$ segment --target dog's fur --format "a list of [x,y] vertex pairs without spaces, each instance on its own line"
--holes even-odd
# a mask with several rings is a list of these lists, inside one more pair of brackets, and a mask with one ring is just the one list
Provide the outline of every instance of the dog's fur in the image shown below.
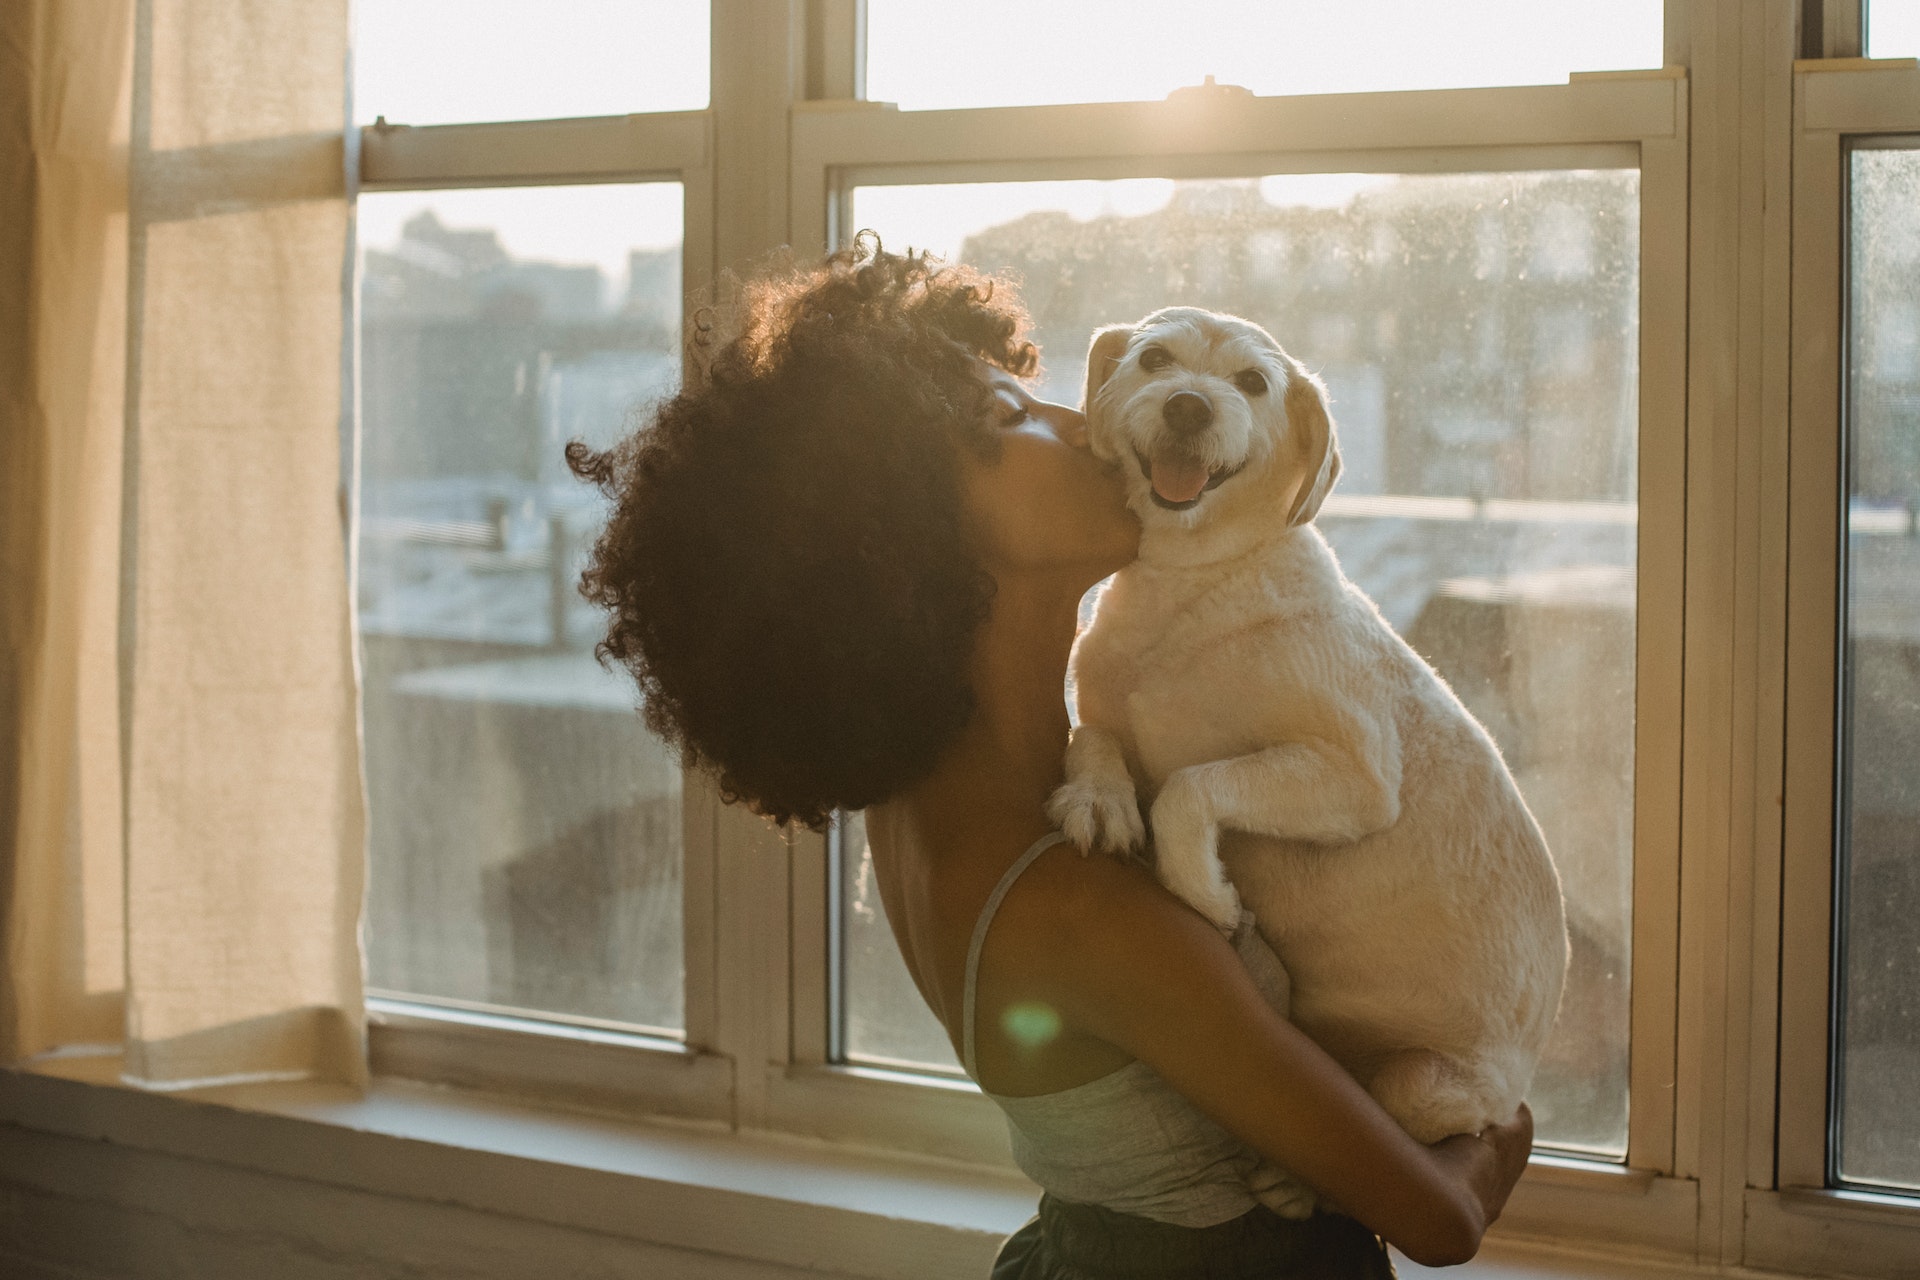
[[[1123,467],[1143,530],[1140,559],[1112,579],[1072,657],[1079,721],[1049,814],[1082,849],[1124,853],[1144,848],[1141,803],[1149,805],[1154,862],[1165,885],[1226,931],[1245,902],[1290,975],[1292,1020],[1347,1067],[1415,1138],[1427,1143],[1509,1118],[1525,1095],[1559,1005],[1569,950],[1560,884],[1543,838],[1489,735],[1344,574],[1312,521],[1340,470],[1324,388],[1255,323],[1180,306],[1096,334],[1089,356],[1086,403],[1094,452]],[[1210,483],[1191,503],[1157,500],[1149,469],[1164,456],[1194,484],[1203,464]],[[1184,390],[1207,400],[1212,420],[1195,431],[1191,399],[1180,429],[1167,418],[1168,398]]]

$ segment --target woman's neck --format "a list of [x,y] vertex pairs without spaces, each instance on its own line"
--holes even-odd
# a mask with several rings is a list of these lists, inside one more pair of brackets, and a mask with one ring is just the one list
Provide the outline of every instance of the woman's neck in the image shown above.
[[1066,668],[1077,625],[1079,595],[1072,583],[1001,577],[990,613],[977,635],[969,673],[976,704],[968,723],[933,772],[901,797],[922,840],[942,844],[941,834],[971,832],[998,848],[1015,847],[1045,829],[1044,804],[1062,779],[1069,724],[1064,698]]

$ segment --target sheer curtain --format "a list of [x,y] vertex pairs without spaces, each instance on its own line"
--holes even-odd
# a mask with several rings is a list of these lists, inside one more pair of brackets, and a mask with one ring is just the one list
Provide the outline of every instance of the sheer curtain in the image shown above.
[[0,314],[26,320],[0,330],[4,394],[5,669],[0,669],[0,879],[8,960],[0,1048],[13,1059],[89,1042],[123,1043],[127,1078],[161,1088],[231,1078],[318,1076],[357,1082],[365,1075],[359,938],[365,847],[340,470],[342,287],[349,223],[343,158],[347,0],[14,0],[0,17],[5,229],[0,235]]

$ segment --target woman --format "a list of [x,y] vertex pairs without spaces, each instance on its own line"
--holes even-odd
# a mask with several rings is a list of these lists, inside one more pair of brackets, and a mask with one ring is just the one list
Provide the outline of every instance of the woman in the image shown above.
[[[1139,533],[1116,480],[1085,449],[1085,419],[1069,407],[1035,401],[1024,382],[1038,364],[1022,311],[1005,286],[963,268],[937,269],[864,238],[853,250],[753,286],[742,299],[738,335],[713,351],[706,375],[665,404],[643,431],[603,454],[572,446],[572,465],[616,501],[582,585],[612,616],[601,654],[624,663],[640,684],[650,725],[735,797],[776,821],[822,826],[835,808],[865,809],[877,880],[908,970],[978,1084],[1007,1112],[1017,1156],[1044,1191],[1040,1215],[1003,1248],[995,1276],[1389,1276],[1382,1236],[1422,1263],[1468,1259],[1526,1163],[1531,1117],[1425,1148],[1407,1137],[1336,1063],[1278,1014],[1285,977],[1250,927],[1227,940],[1138,866],[1079,854],[1048,829],[1042,806],[1063,775],[1065,670],[1083,592],[1133,558]],[[1261,1208],[1246,1187],[1262,1155],[1317,1191],[1323,1210],[1300,1222]]]

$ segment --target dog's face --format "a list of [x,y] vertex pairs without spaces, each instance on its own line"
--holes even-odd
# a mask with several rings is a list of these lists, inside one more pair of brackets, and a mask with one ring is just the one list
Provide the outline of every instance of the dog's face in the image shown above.
[[1169,525],[1192,528],[1257,505],[1282,512],[1290,526],[1313,518],[1340,468],[1323,388],[1256,323],[1187,306],[1155,311],[1136,325],[1105,328],[1095,334],[1089,354],[1085,405],[1093,452],[1119,465],[1127,477],[1129,502],[1146,527]]

